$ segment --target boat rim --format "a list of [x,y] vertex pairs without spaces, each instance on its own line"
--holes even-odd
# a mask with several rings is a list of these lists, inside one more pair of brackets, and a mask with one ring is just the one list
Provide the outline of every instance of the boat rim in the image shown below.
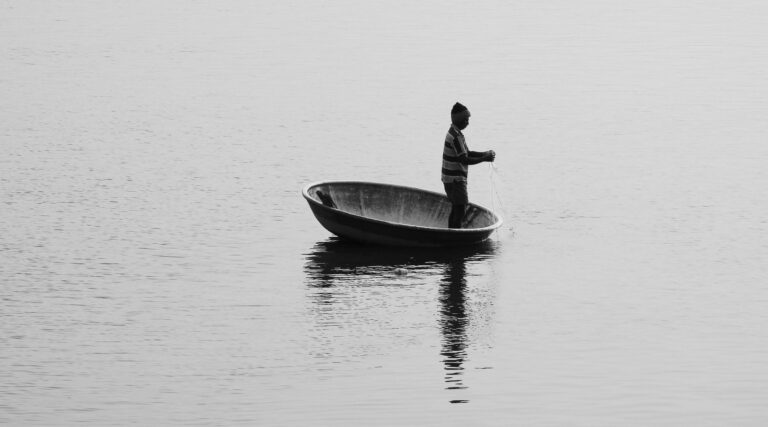
[[384,224],[397,227],[430,231],[434,231],[460,233],[475,233],[495,230],[501,226],[503,222],[503,218],[497,213],[489,209],[475,203],[467,204],[489,212],[496,217],[497,221],[490,225],[482,228],[454,228],[432,227],[400,223],[381,220],[355,214],[336,208],[325,205],[311,197],[308,193],[308,190],[313,187],[324,184],[368,184],[379,185],[417,191],[417,192],[428,193],[439,196],[445,197],[444,194],[433,191],[402,185],[363,181],[317,181],[305,185],[302,190],[302,195],[308,202],[326,209],[332,210],[345,216],[356,218],[361,218],[375,223]]

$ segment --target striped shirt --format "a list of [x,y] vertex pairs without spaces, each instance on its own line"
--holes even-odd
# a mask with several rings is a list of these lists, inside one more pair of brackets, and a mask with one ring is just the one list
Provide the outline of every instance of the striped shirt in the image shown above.
[[451,125],[446,136],[443,153],[442,172],[442,182],[447,183],[458,181],[467,181],[468,171],[468,165],[460,163],[458,159],[461,154],[468,155],[469,151],[466,144],[464,136],[460,130],[455,125]]

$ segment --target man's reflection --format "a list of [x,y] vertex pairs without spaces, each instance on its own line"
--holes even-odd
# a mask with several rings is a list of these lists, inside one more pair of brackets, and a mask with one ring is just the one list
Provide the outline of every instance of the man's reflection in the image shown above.
[[467,325],[467,316],[465,300],[466,283],[466,266],[464,258],[455,258],[448,260],[440,288],[440,297],[441,329],[443,337],[442,350],[443,361],[445,369],[445,380],[447,384],[446,389],[464,389],[461,376],[466,355],[467,339],[466,329]]
[[[443,270],[438,293],[440,329],[442,335],[441,358],[445,371],[446,389],[453,390],[467,389],[462,380],[463,366],[467,358],[469,309],[466,301],[467,283],[467,263],[478,263],[495,255],[495,243],[489,242],[478,246],[446,249],[387,248],[361,245],[333,238],[323,242],[318,242],[306,256],[305,270],[309,286],[316,291],[312,294],[318,312],[324,312],[334,300],[334,293],[350,285],[355,286],[367,281],[378,282],[397,267],[420,268]],[[452,400],[454,404],[465,400]]]

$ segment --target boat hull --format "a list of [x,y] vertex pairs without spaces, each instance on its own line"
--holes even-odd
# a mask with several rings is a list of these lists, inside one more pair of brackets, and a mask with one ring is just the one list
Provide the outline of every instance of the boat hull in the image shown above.
[[459,229],[451,229],[447,227],[451,204],[444,195],[414,188],[375,183],[355,182],[321,182],[306,186],[302,192],[316,218],[325,229],[342,238],[370,244],[394,246],[441,247],[472,245],[483,242],[502,224],[502,220],[492,212],[475,204],[469,204],[463,227]]

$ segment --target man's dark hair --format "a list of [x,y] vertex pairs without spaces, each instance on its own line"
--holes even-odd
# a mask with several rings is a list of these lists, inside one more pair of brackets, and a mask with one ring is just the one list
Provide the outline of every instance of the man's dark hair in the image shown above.
[[467,108],[467,107],[462,104],[458,102],[456,102],[453,106],[451,110],[451,114],[452,116],[458,113],[469,110]]

